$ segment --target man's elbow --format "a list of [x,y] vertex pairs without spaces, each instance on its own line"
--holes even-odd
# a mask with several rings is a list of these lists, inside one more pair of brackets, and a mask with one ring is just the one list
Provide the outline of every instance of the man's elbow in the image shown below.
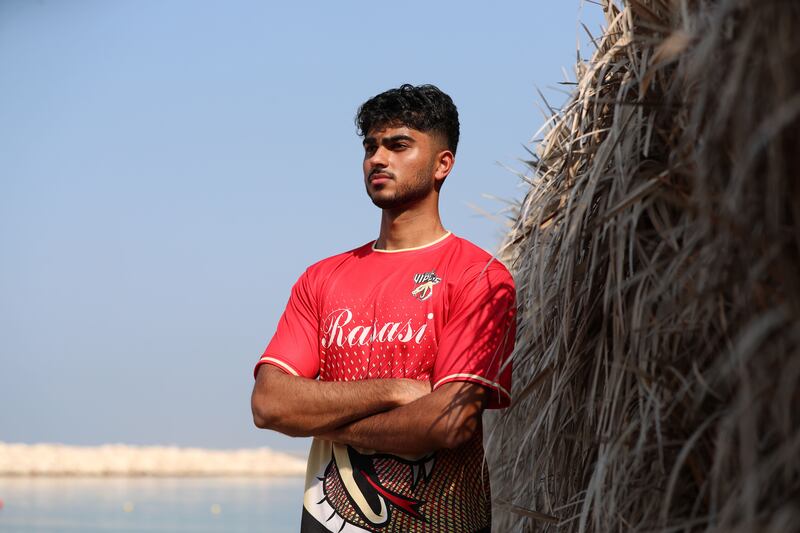
[[257,388],[253,392],[251,398],[251,409],[255,426],[261,429],[266,429],[277,430],[281,424],[282,419],[284,418],[283,414],[279,412],[279,404],[274,397],[267,393],[268,387]]
[[251,409],[253,417],[253,421],[255,426],[262,429],[274,429],[275,421],[276,417],[265,398],[260,398],[255,393],[251,399]]
[[254,425],[261,429],[273,430],[291,437],[306,437],[315,435],[314,431],[298,426],[297,423],[293,423],[288,413],[283,413],[278,410],[276,402],[271,402],[268,398],[258,397],[254,395],[251,401],[251,407]]
[[285,416],[280,410],[281,406],[280,401],[276,394],[276,390],[275,379],[278,372],[272,368],[265,365],[259,369],[254,387],[251,396],[251,409],[254,425],[261,429],[280,430],[281,423]]
[[268,418],[267,418],[262,414],[255,411],[253,413],[253,420],[254,424],[257,428],[264,429],[272,429],[272,426]]
[[[479,387],[475,389],[473,384],[453,384],[450,388],[456,391],[456,396],[449,396],[446,403],[447,407],[434,423],[436,445],[442,448],[454,449],[464,445],[480,433],[483,410],[485,403],[483,396],[483,388]],[[461,398],[457,395],[464,394],[465,388],[474,395]],[[452,392],[448,388],[447,393]]]
[[444,425],[440,431],[437,439],[439,447],[451,449],[457,448],[469,442],[478,432],[481,425],[481,411],[476,409],[473,413],[471,409],[469,414],[465,413],[456,420],[449,424]]

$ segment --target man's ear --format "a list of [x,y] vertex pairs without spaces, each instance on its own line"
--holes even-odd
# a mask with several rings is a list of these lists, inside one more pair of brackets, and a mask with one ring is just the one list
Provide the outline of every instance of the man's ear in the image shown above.
[[437,186],[440,187],[453,168],[455,161],[455,155],[449,150],[442,150],[437,155],[436,164],[433,177]]

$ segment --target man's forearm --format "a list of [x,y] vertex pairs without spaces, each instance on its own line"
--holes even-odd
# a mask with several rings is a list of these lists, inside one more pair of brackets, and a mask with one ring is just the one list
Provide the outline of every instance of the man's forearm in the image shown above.
[[315,436],[332,430],[352,421],[404,405],[430,392],[430,383],[406,379],[380,379],[345,382],[325,382],[289,375],[270,365],[263,365],[259,371],[251,399],[251,406],[255,424],[259,427],[275,430],[291,436]]
[[340,443],[386,453],[415,455],[428,453],[443,448],[454,448],[464,443],[480,428],[482,410],[486,400],[486,391],[483,387],[469,383],[449,383],[434,392],[406,405],[352,422],[320,436]]

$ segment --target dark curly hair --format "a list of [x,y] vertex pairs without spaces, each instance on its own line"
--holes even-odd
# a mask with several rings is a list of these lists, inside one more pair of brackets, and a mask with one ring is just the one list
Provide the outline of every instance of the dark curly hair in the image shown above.
[[450,97],[435,86],[428,84],[417,86],[404,84],[398,88],[388,90],[369,99],[359,107],[355,120],[359,136],[363,136],[375,128],[401,125],[425,132],[436,132],[444,137],[448,149],[455,155],[459,137],[459,124],[457,108]]

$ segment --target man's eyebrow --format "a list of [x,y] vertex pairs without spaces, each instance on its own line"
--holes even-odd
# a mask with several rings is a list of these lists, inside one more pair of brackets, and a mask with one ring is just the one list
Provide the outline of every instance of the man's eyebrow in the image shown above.
[[391,143],[401,141],[408,141],[415,142],[414,138],[410,136],[402,134],[398,135],[382,139],[384,143]]
[[[382,139],[382,143],[387,144],[402,141],[416,142],[416,139],[408,135],[402,134],[392,136],[390,137],[386,137]],[[376,137],[365,137],[362,142],[362,146],[373,145],[377,143]]]

